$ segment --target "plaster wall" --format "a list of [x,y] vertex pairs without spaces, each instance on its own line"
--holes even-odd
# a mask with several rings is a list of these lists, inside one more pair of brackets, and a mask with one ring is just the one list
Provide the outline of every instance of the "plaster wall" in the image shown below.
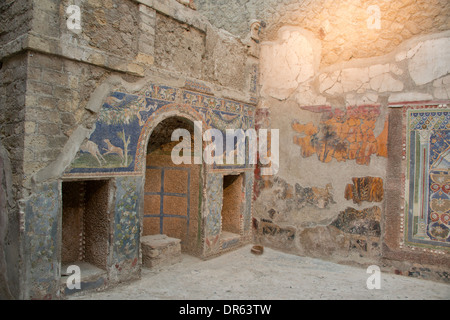
[[[449,11],[447,1],[388,1],[381,3],[381,29],[368,29],[368,3],[360,1],[269,1],[248,1],[243,11],[235,1],[222,2],[159,0],[80,0],[82,30],[76,31],[67,29],[67,0],[5,1],[0,10],[7,31],[0,36],[1,81],[0,146],[0,160],[3,164],[0,194],[12,199],[0,211],[2,221],[8,221],[8,231],[1,247],[8,272],[0,284],[2,294],[20,298],[54,299],[65,295],[60,291],[61,233],[61,181],[87,179],[109,179],[111,187],[108,203],[112,208],[107,278],[84,284],[89,288],[139,278],[141,255],[139,245],[144,209],[145,178],[144,173],[146,144],[155,125],[168,117],[179,116],[203,122],[204,128],[280,128],[280,167],[277,175],[262,177],[250,167],[212,167],[202,173],[202,200],[198,223],[202,227],[200,255],[213,257],[250,240],[253,231],[255,241],[292,253],[331,259],[343,263],[380,264],[397,272],[448,281],[448,251],[432,247],[417,255],[414,248],[400,246],[401,217],[395,210],[403,205],[391,196],[402,186],[397,151],[405,146],[395,139],[399,124],[404,125],[395,108],[416,101],[447,107],[450,91]],[[221,237],[224,175],[244,174],[239,237],[231,239]],[[122,143],[124,158],[118,152],[106,155],[106,139]],[[85,148],[89,142],[96,144],[105,161],[90,156]],[[129,159],[126,145],[135,152]],[[262,17],[266,24],[251,21]],[[10,16],[19,17],[11,23]]]
[[[400,273],[421,277],[447,281],[448,251],[438,245],[425,251],[420,257],[408,253],[408,263],[399,263],[391,252],[392,242],[400,243],[405,229],[398,224],[397,234],[392,235],[392,217],[403,214],[390,207],[398,205],[398,200],[392,202],[392,190],[404,189],[404,184],[387,173],[387,167],[395,166],[396,152],[403,146],[392,142],[405,125],[397,122],[395,134],[390,125],[393,109],[415,101],[423,104],[440,105],[445,111],[448,102],[449,52],[449,36],[447,23],[435,24],[434,17],[440,11],[444,21],[449,18],[445,6],[435,3],[424,9],[423,18],[429,22],[428,34],[410,34],[400,41],[395,40],[399,34],[395,26],[385,24],[385,18],[391,14],[388,8],[382,8],[382,27],[379,31],[368,30],[363,14],[351,14],[360,24],[357,32],[346,23],[335,25],[322,35],[316,33],[324,21],[340,21],[357,8],[342,2],[333,2],[346,13],[317,7],[311,3],[307,7],[318,14],[306,18],[298,12],[272,16],[262,37],[260,73],[261,96],[256,123],[257,128],[280,129],[280,168],[276,176],[262,176],[256,171],[254,214],[255,239],[263,244],[293,253],[329,259],[342,263],[377,264]],[[394,14],[396,22],[406,13],[414,21],[419,15],[407,12],[411,8],[406,6]],[[386,38],[386,45],[376,48],[378,37]],[[334,32],[348,38],[344,41],[330,37]],[[330,53],[342,49],[338,59],[330,59]],[[412,252],[417,249],[403,247],[399,251]],[[351,54],[346,57],[345,50],[350,50]],[[293,20],[294,15],[301,23]]]

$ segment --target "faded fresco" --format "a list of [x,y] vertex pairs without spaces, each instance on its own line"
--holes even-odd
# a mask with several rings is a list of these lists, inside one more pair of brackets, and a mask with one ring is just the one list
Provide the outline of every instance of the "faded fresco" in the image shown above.
[[307,158],[316,154],[318,158],[321,162],[328,163],[335,159],[340,162],[355,160],[357,164],[366,165],[370,165],[370,160],[372,155],[387,157],[387,146],[388,122],[386,119],[384,129],[381,134],[375,136],[376,123],[381,115],[381,111],[380,106],[367,106],[347,107],[345,112],[338,109],[333,110],[331,107],[305,107],[302,109],[323,114],[320,122],[318,126],[311,122],[306,124],[301,124],[297,122],[292,123],[292,127],[299,135],[294,138],[294,143],[298,145],[302,148],[301,153],[303,157]]
[[406,213],[407,221],[405,229],[405,242],[413,245],[450,247],[450,121],[450,110],[447,108],[425,107],[404,108],[407,126],[406,139],[406,157],[409,165],[406,180]]
[[365,177],[363,178],[352,178],[353,184],[354,185],[348,184],[345,190],[345,200],[353,200],[354,203],[359,204],[365,201],[370,202],[380,202],[383,200],[384,196],[383,179],[374,177]]

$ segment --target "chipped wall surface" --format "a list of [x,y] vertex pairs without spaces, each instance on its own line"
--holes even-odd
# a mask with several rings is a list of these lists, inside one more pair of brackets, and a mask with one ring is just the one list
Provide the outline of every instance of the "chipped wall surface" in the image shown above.
[[[17,240],[19,249],[2,245],[2,271],[5,259],[8,270],[7,278],[1,280],[2,297],[8,288],[14,298],[37,299],[57,299],[73,293],[63,286],[61,262],[89,264],[103,271],[96,277],[83,280],[83,288],[97,288],[139,278],[141,265],[140,239],[144,224],[146,157],[147,145],[154,127],[166,118],[180,116],[190,121],[199,121],[205,130],[215,128],[221,130],[253,127],[255,106],[257,101],[258,53],[256,40],[244,41],[214,27],[202,16],[197,13],[193,2],[163,1],[82,0],[76,3],[80,9],[81,29],[69,30],[70,13],[65,12],[72,1],[44,1],[8,1],[0,6],[1,16],[16,16],[21,22],[20,28],[6,28],[0,39],[2,66],[0,131],[2,144],[11,163],[12,172],[7,176],[12,182],[7,191],[13,195],[11,208],[2,209],[2,218],[10,214],[8,241]],[[198,256],[217,255],[251,241],[251,206],[253,178],[251,164],[241,166],[226,165],[197,168],[192,171],[198,181],[190,203],[193,250]],[[246,173],[242,185],[243,199],[238,218],[240,227],[231,238],[217,238],[217,246],[208,252],[206,234],[217,232],[221,235],[221,211],[215,211],[219,229],[205,222],[205,212],[213,212],[202,200],[211,193],[206,187],[206,172],[211,175],[237,174]],[[62,200],[63,183],[73,182],[87,185],[90,196],[99,196],[100,219],[91,219],[89,212],[98,209],[86,195],[79,201]],[[81,229],[74,228],[63,235],[61,228],[72,211],[84,213],[77,218]],[[166,209],[174,209],[177,205],[167,196]],[[92,235],[93,226],[101,227],[102,233]],[[169,227],[182,238],[178,225]],[[71,239],[81,243],[69,249]],[[97,186],[104,191],[97,193],[89,190]],[[167,183],[171,173],[167,172]]]
[[188,25],[184,25],[171,18],[165,16],[161,14],[156,14],[155,54],[160,57],[155,62],[156,66],[165,69],[184,72],[191,77],[199,79],[202,75],[202,64],[205,53],[205,42],[206,34],[202,31]]
[[[280,129],[280,168],[276,177],[262,176],[256,171],[254,214],[255,239],[263,244],[298,254],[361,264],[389,262],[396,265],[400,273],[408,273],[408,265],[395,264],[398,251],[412,252],[417,249],[405,245],[400,239],[417,229],[417,219],[395,218],[408,204],[397,204],[392,195],[386,196],[386,188],[400,190],[405,189],[404,177],[388,175],[388,168],[398,167],[398,157],[388,151],[397,134],[407,135],[406,124],[396,123],[396,133],[392,133],[391,110],[415,101],[435,101],[432,105],[440,105],[444,112],[448,111],[448,58],[449,40],[447,4],[404,2],[396,13],[388,3],[381,4],[381,30],[370,30],[366,24],[367,16],[362,14],[366,4],[342,1],[304,2],[304,12],[295,9],[303,4],[284,6],[292,11],[269,15],[262,37],[260,61],[260,89],[261,99],[256,116],[256,128]],[[401,253],[415,263],[435,264],[432,275],[419,275],[447,281],[444,270],[449,257],[445,247],[447,225],[441,222],[447,218],[443,205],[445,196],[432,189],[430,202],[435,208],[438,201],[441,205],[438,212],[429,209],[434,227],[427,226],[428,239],[435,241],[420,258],[409,253]],[[413,34],[404,31],[421,20],[428,27]],[[414,13],[414,6],[424,11],[421,16]],[[317,13],[307,17],[307,7]],[[387,17],[394,17],[395,23],[386,23]],[[415,171],[420,171],[424,168],[416,162]],[[352,20],[358,31],[348,25]],[[405,142],[396,148],[407,148]],[[403,19],[404,14],[409,17],[409,22]]]
[[[268,26],[265,36],[266,40],[274,40],[278,31],[286,26],[299,26],[313,33],[316,38],[321,40],[323,48],[321,55],[321,65],[326,66],[353,59],[367,58],[377,56],[381,56],[390,52],[403,42],[416,36],[441,32],[449,29],[449,2],[444,0],[429,1],[423,0],[418,1],[408,0],[391,1],[331,0],[307,1],[281,0],[251,0],[243,2],[236,0],[197,0],[197,9],[204,14],[216,25],[244,38],[247,36],[252,19],[264,20]],[[367,29],[373,22],[373,11],[370,7],[375,5],[379,7],[380,13],[380,29]]]
[[[414,153],[426,128],[410,129],[400,110],[409,110],[412,102],[435,101],[421,105],[447,112],[450,97],[448,1],[386,1],[381,4],[381,29],[369,29],[366,1],[247,1],[244,7],[238,1],[112,0],[78,0],[81,14],[81,30],[67,28],[69,0],[23,0],[2,2],[0,9],[5,32],[0,35],[1,81],[0,146],[0,196],[12,200],[0,208],[0,219],[8,218],[8,234],[1,247],[0,268],[6,263],[7,276],[0,280],[0,294],[26,299],[61,298],[69,292],[61,286],[62,216],[65,212],[62,195],[64,182],[109,181],[101,196],[106,221],[93,221],[105,227],[99,256],[102,275],[83,283],[89,289],[139,278],[142,259],[140,235],[157,227],[146,222],[146,208],[157,209],[160,231],[166,208],[185,207],[190,216],[167,227],[190,245],[181,244],[203,258],[211,258],[253,240],[292,253],[324,258],[346,263],[378,263],[401,272],[426,269],[431,278],[444,281],[448,258],[448,219],[445,178]],[[173,175],[164,163],[156,163],[161,177],[167,173],[168,193],[160,184],[159,207],[149,199],[149,175],[147,146],[156,125],[174,116],[201,123],[203,129],[280,129],[280,165],[276,176],[262,176],[261,167],[246,165],[203,165],[192,171],[199,185],[190,202],[178,202],[189,193],[171,184]],[[431,152],[440,170],[448,170],[444,145],[448,140],[444,130],[432,133],[422,146]],[[423,196],[412,199],[413,216],[408,217],[400,190]],[[427,197],[417,186],[426,176],[432,181]],[[227,176],[240,175],[238,186],[227,192]],[[406,156],[412,156],[411,168],[418,174],[406,176]],[[232,224],[221,215],[232,210]],[[421,204],[430,203],[422,215],[417,213]],[[241,199],[236,203],[223,205],[227,198]],[[413,271],[414,276],[427,277],[426,273]],[[430,170],[429,174],[419,174],[421,169]],[[408,134],[415,142],[403,140]]]
[[10,42],[15,39],[25,35],[31,28],[31,21],[33,16],[31,8],[32,8],[33,1],[29,0],[21,0],[19,1],[3,1],[0,5],[0,14],[3,18],[0,23],[0,28],[3,32],[0,36],[0,44],[4,45]]
[[[446,76],[448,72],[448,47],[449,35],[447,31],[425,37],[415,37],[403,43],[387,55],[365,59],[356,59],[347,63],[331,65],[325,68],[319,68],[317,63],[320,59],[320,52],[325,50],[316,39],[309,40],[312,36],[303,29],[296,27],[285,27],[280,29],[276,41],[263,42],[261,52],[261,93],[263,97],[281,100],[292,100],[303,106],[318,105],[332,105],[342,107],[346,105],[374,104],[378,103],[440,99],[448,99],[447,91],[448,87]],[[280,77],[279,70],[287,70],[284,77]],[[305,41],[306,45],[297,45]],[[292,45],[294,49],[287,49]]]
[[[379,106],[370,106],[347,107],[344,113],[338,109],[333,113],[326,110],[328,108],[319,108],[322,116],[319,126],[317,128],[312,122],[305,125],[294,122],[292,126],[295,132],[301,135],[294,138],[294,143],[298,145],[302,148],[302,156],[306,158],[316,154],[320,162],[329,163],[333,158],[340,162],[344,162],[350,160],[356,160],[356,164],[370,164],[370,159],[373,154],[383,157],[387,157],[387,120],[382,132],[377,136],[374,134],[376,123],[381,112]],[[316,112],[317,108],[312,108],[313,112]]]
[[8,299],[21,297],[21,256],[20,227],[21,223],[18,199],[23,195],[22,184],[24,177],[23,165],[24,149],[24,121],[25,113],[26,71],[27,67],[26,54],[22,53],[10,58],[2,60],[2,66],[0,70],[0,76],[2,80],[0,86],[0,152],[2,177],[0,183],[5,202],[1,201],[1,224],[4,229],[0,232],[2,239],[0,258],[3,262],[2,269],[3,278],[0,287],[0,296]]
[[0,270],[1,274],[0,281],[0,297],[6,299],[10,299],[17,296],[20,289],[17,282],[19,275],[18,270],[19,234],[19,224],[16,204],[13,202],[12,183],[12,170],[8,151],[0,144]]

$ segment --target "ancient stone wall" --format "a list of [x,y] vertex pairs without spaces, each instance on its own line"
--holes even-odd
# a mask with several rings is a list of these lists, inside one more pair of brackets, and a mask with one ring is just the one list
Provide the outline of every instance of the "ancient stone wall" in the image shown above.
[[[1,66],[0,161],[4,164],[0,184],[0,197],[12,197],[7,207],[0,207],[0,218],[8,221],[8,232],[0,247],[7,265],[7,279],[0,279],[1,294],[19,298],[58,298],[65,293],[60,292],[61,200],[62,180],[110,179],[110,188],[106,202],[112,207],[106,270],[111,284],[139,277],[139,231],[143,220],[146,144],[154,126],[166,117],[181,115],[192,121],[199,120],[207,127],[280,129],[280,166],[276,176],[262,176],[257,168],[253,190],[253,168],[219,166],[202,173],[199,210],[197,235],[201,253],[211,258],[248,240],[253,226],[256,241],[294,253],[330,259],[340,262],[366,264],[381,263],[397,272],[443,280],[448,279],[448,215],[441,204],[432,203],[438,212],[430,212],[430,234],[422,233],[407,238],[411,229],[406,223],[405,201],[400,190],[407,190],[405,170],[409,158],[420,168],[445,169],[446,161],[429,166],[413,151],[415,144],[403,138],[408,134],[438,156],[447,157],[441,148],[446,136],[424,136],[424,131],[447,130],[439,125],[445,122],[450,98],[449,3],[443,0],[366,2],[345,0],[291,1],[213,1],[137,0],[78,0],[80,28],[69,27],[74,12],[68,12],[69,0],[3,1],[0,7],[1,18],[0,51]],[[240,231],[233,229],[230,237],[223,237],[221,216],[225,176],[243,174]],[[412,112],[415,107],[431,121],[418,128]],[[445,177],[429,175],[437,180],[432,193],[446,190]],[[412,216],[422,229],[424,217]],[[376,12],[369,10],[371,5],[378,5],[380,22]],[[423,247],[419,237],[430,237]],[[426,108],[433,109],[433,114],[426,115]],[[212,23],[199,13],[204,12]],[[251,221],[252,207],[255,219]]]
[[32,26],[31,24],[33,15],[32,8],[32,0],[20,0],[16,1],[12,0],[5,1],[0,4],[0,15],[2,16],[2,20],[0,22],[0,29],[2,32],[0,35],[0,45],[5,45],[12,41],[25,35],[29,30],[30,32]]
[[[277,11],[286,14],[269,16],[267,26],[262,35],[260,73],[261,96],[256,123],[257,128],[280,129],[280,165],[278,173],[274,177],[256,175],[254,212],[256,240],[264,244],[298,254],[325,258],[340,262],[364,264],[374,263],[383,264],[387,260],[402,256],[410,263],[429,264],[419,272],[411,271],[411,265],[391,262],[399,273],[448,281],[447,273],[443,271],[448,263],[447,225],[436,222],[429,230],[440,236],[441,240],[430,234],[423,239],[431,240],[419,255],[416,248],[406,239],[411,229],[407,224],[408,218],[402,198],[393,197],[393,191],[404,190],[406,186],[397,170],[407,163],[397,164],[398,156],[393,153],[408,147],[406,140],[391,149],[399,130],[406,136],[407,121],[396,122],[397,133],[393,133],[390,122],[395,107],[414,105],[448,110],[449,44],[448,5],[437,2],[406,2],[394,11],[399,2],[383,2],[379,7],[381,11],[381,29],[370,29],[367,23],[366,4],[350,4],[345,1],[323,2],[306,2],[303,11],[296,11],[294,3]],[[402,30],[414,24],[427,25],[413,34]],[[434,219],[445,219],[446,213],[434,214]],[[325,20],[330,22],[329,28],[320,32]],[[396,169],[396,175],[387,174],[387,167]],[[334,50],[340,50],[335,59],[330,58]],[[397,23],[387,23],[389,17]],[[342,39],[330,36],[338,33]]]
[[[103,251],[102,263],[111,284],[139,277],[139,236],[143,215],[144,171],[139,171],[145,161],[145,141],[138,140],[143,126],[150,132],[153,124],[148,118],[152,115],[155,121],[166,114],[179,112],[182,105],[189,105],[195,119],[203,119],[193,108],[218,108],[215,115],[204,113],[209,125],[211,121],[223,121],[221,112],[227,111],[233,125],[251,126],[254,113],[257,56],[255,52],[256,42],[246,42],[214,27],[193,9],[193,3],[182,4],[174,0],[81,0],[74,3],[79,10],[80,26],[74,29],[76,10],[68,8],[73,2],[66,0],[32,0],[1,3],[2,24],[14,15],[21,25],[13,28],[8,25],[1,34],[1,112],[0,121],[1,143],[6,149],[2,156],[11,161],[12,203],[11,208],[1,209],[2,217],[10,215],[7,243],[14,242],[20,248],[2,248],[9,269],[14,270],[1,282],[2,292],[9,280],[11,294],[17,298],[57,298],[67,294],[67,290],[60,291],[61,249],[62,180],[107,179],[111,188],[106,200],[111,217],[102,250],[107,248],[108,256]],[[131,167],[131,171],[102,169],[66,175],[71,165],[80,163],[92,154],[104,160],[103,156]],[[123,102],[124,118],[109,119],[105,112]],[[144,101],[151,100],[164,110],[154,114],[154,105],[134,104],[135,96]],[[106,279],[102,278],[83,284],[90,288],[105,284]],[[198,253],[202,255],[203,235],[197,232]],[[138,128],[136,132],[123,132],[123,139],[118,139],[117,127],[122,125],[121,131]],[[119,153],[108,153],[123,142],[122,160]],[[95,146],[89,139],[97,134],[96,129],[100,130],[100,137]],[[143,149],[144,154],[131,158],[130,153]],[[214,255],[222,249],[222,240],[214,249]],[[250,214],[250,192],[245,211]],[[193,210],[203,210],[200,204],[193,203]],[[199,218],[197,224],[200,229],[204,222]],[[102,123],[107,117],[110,127]],[[247,222],[246,242],[250,229]],[[136,139],[127,143],[126,137]],[[238,243],[226,242],[231,247]],[[250,182],[245,186],[251,191]],[[173,98],[168,91],[176,94]]]
[[0,279],[0,296],[4,299],[12,299],[20,295],[20,285],[18,280],[20,276],[20,265],[19,254],[20,250],[19,233],[19,223],[18,204],[14,202],[12,170],[8,151],[0,144],[0,270],[1,274]]
[[155,38],[155,54],[160,58],[155,61],[156,66],[166,69],[176,71],[183,72],[192,77],[199,79],[202,77],[202,64],[205,53],[205,42],[206,34],[202,31],[184,24],[180,24],[175,20],[161,14],[156,14],[156,28],[157,32]]
[[25,143],[27,147],[25,155],[24,169],[28,177],[44,168],[57,159],[70,137],[80,124],[86,127],[90,127],[95,119],[86,109],[89,98],[98,85],[98,82],[105,78],[110,72],[88,64],[81,64],[59,57],[51,56],[36,52],[29,52],[28,57],[29,64],[27,86],[27,107],[25,127]]
[[0,72],[1,83],[0,88],[0,169],[1,173],[0,186],[1,199],[0,218],[1,231],[0,248],[0,266],[2,274],[0,281],[0,296],[8,299],[19,297],[21,290],[20,280],[21,264],[20,256],[21,252],[19,203],[17,201],[23,193],[22,184],[24,177],[23,159],[24,155],[24,130],[27,56],[23,53],[3,60]]
[[[287,25],[300,27],[313,33],[315,37],[322,41],[323,48],[321,60],[321,65],[326,66],[348,60],[378,56],[391,52],[401,43],[415,36],[435,33],[448,30],[450,21],[449,14],[450,6],[448,2],[444,0],[428,1],[424,0],[416,1],[411,0],[389,1],[322,0],[318,1],[268,0],[233,1],[218,0],[196,0],[198,10],[206,15],[210,20],[214,24],[244,38],[247,36],[250,23],[253,19],[262,20],[266,22],[268,26],[265,36],[267,40],[274,40],[280,28]],[[372,23],[371,17],[374,12],[371,8],[374,4],[379,8],[381,29],[375,29],[368,31],[367,25]]]
[[0,130],[2,143],[9,153],[13,169],[13,177],[15,185],[21,185],[23,174],[24,135],[25,101],[27,66],[27,58],[25,53],[20,55],[3,60],[2,67],[0,71],[2,80],[1,87],[1,98],[2,112],[0,116]]
[[[94,118],[89,111],[88,100],[100,83],[113,74],[124,76],[126,80],[137,81],[131,75],[142,77],[145,70],[152,66],[156,70],[161,69],[183,74],[183,76],[204,80],[239,91],[246,91],[250,87],[249,74],[251,66],[246,57],[246,46],[229,35],[221,35],[210,27],[207,34],[205,23],[197,20],[186,13],[186,17],[169,18],[166,14],[174,13],[172,8],[161,6],[158,11],[143,4],[111,0],[103,2],[82,1],[82,34],[73,34],[64,24],[68,15],[63,11],[67,6],[66,2],[43,1],[35,4],[36,18],[32,21],[40,21],[50,15],[54,24],[37,23],[30,34],[32,50],[27,56],[29,63],[27,83],[28,87],[27,95],[26,148],[26,176],[30,176],[55,160],[73,132],[81,125],[85,128],[89,128]],[[187,39],[188,33],[193,33],[192,40]],[[224,57],[223,63],[217,63],[219,57]]]

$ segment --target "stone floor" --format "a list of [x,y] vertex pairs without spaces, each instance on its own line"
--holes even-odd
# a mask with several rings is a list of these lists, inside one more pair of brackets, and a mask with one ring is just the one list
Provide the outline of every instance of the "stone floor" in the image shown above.
[[211,260],[203,261],[184,254],[182,262],[171,266],[161,267],[157,270],[143,269],[141,280],[116,287],[103,292],[94,292],[69,298],[71,299],[102,300],[112,299],[117,300],[222,300],[288,300],[329,299],[338,300],[369,299],[392,300],[417,299],[450,300],[450,285],[385,273],[381,273],[381,288],[377,290],[369,290],[366,283],[370,275],[363,269],[340,265],[315,259],[295,256],[265,248],[263,255],[257,256],[250,253],[251,246],[247,246]]

